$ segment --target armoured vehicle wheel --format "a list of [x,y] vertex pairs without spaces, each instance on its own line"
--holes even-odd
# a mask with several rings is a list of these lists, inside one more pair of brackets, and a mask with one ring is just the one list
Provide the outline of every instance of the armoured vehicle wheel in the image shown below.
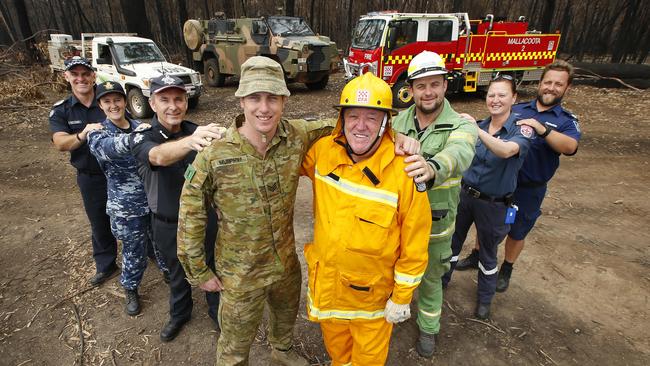
[[402,79],[395,83],[392,88],[393,92],[393,108],[406,108],[410,106],[413,102],[412,96],[409,90],[409,86],[406,80]]
[[188,109],[195,109],[197,106],[199,102],[199,97],[195,97],[193,98],[189,98],[188,101]]
[[307,88],[311,90],[321,90],[325,88],[328,83],[329,79],[329,75],[327,75],[319,81],[314,82],[306,83]]
[[148,118],[152,116],[153,112],[148,102],[148,100],[142,93],[140,89],[136,88],[133,88],[128,91],[127,98],[127,102],[128,108],[133,117],[138,118]]
[[222,87],[225,82],[225,76],[219,72],[219,66],[217,58],[212,58],[205,61],[204,73],[206,82],[209,86],[216,87]]

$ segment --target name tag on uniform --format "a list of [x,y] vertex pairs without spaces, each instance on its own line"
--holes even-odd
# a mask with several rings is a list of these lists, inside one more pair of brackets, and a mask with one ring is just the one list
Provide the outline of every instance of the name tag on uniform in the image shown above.
[[68,121],[68,124],[72,126],[74,125],[78,125],[83,124],[83,121],[79,120],[71,120],[73,121]]
[[240,157],[223,158],[212,162],[212,166],[214,167],[218,167],[245,163],[247,162],[247,157],[245,156],[238,156]]

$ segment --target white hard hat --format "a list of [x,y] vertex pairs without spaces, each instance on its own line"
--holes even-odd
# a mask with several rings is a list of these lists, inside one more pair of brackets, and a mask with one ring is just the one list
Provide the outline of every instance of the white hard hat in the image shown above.
[[436,52],[424,51],[414,57],[411,61],[408,67],[408,80],[412,80],[433,75],[443,75],[447,74],[444,61]]

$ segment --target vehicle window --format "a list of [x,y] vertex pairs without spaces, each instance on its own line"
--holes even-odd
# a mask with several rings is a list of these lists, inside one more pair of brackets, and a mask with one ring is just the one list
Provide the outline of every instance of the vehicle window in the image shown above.
[[267,21],[269,26],[271,30],[274,35],[283,37],[294,36],[314,36],[315,34],[304,20],[304,19],[296,17],[269,17]]
[[114,48],[116,52],[116,56],[117,60],[120,65],[136,63],[157,62],[165,62],[165,59],[161,52],[155,44],[151,42],[147,42],[143,43],[115,43]]
[[388,46],[392,49],[396,49],[411,43],[416,42],[417,36],[418,25],[417,21],[409,20],[403,20],[399,21],[391,22],[389,26],[391,34],[389,39],[394,42]]
[[359,49],[373,49],[378,47],[383,34],[386,22],[380,19],[373,19],[369,20],[363,20],[359,22],[355,28],[351,44],[351,47]]
[[450,20],[432,20],[429,22],[428,33],[428,42],[446,42],[451,41],[453,26],[453,22]]

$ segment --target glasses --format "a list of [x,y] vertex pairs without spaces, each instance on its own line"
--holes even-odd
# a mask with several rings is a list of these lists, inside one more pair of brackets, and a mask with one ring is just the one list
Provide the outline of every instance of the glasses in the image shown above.
[[504,80],[508,80],[509,81],[514,82],[514,77],[508,74],[498,74],[492,78],[492,81]]

